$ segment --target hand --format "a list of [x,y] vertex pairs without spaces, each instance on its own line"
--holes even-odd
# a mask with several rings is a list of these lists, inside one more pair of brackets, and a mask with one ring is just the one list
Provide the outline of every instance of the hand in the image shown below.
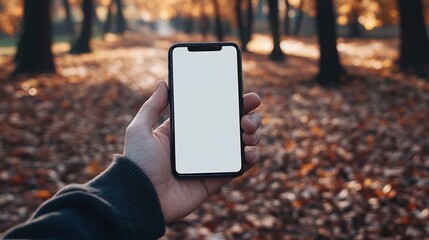
[[[168,98],[167,87],[165,83],[161,81],[157,84],[156,90],[153,94],[143,105],[133,120],[128,127],[126,133],[124,151],[123,155],[140,167],[152,182],[158,195],[166,224],[179,219],[189,214],[197,208],[212,194],[233,178],[204,178],[181,180],[174,178],[171,171],[170,160],[170,127],[169,119],[156,128],[156,124],[160,116],[168,105]],[[243,140],[246,146],[245,151],[246,168],[248,169],[254,166],[259,156],[257,149],[251,146],[256,145],[259,141],[259,136],[257,130],[261,124],[261,119],[259,115],[255,113],[248,113],[255,109],[260,105],[261,101],[260,97],[255,93],[250,93],[243,96],[244,109],[247,114],[241,120],[241,124],[243,131]]]

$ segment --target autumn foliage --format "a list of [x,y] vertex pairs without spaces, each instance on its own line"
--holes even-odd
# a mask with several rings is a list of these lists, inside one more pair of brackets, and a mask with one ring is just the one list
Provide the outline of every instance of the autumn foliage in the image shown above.
[[[243,43],[247,51],[243,53],[243,65],[245,92],[254,91],[262,97],[262,105],[258,110],[262,116],[260,160],[254,168],[225,186],[197,210],[185,218],[167,226],[165,239],[427,239],[429,235],[429,86],[426,50],[415,56],[416,45],[429,46],[424,24],[427,20],[429,0],[422,0],[422,15],[415,16],[419,23],[419,35],[398,33],[402,13],[396,3],[404,4],[409,0],[344,0],[332,1],[335,12],[316,13],[317,9],[332,9],[331,2],[303,0],[271,1],[264,7],[264,1],[188,0],[150,1],[144,0],[122,1],[118,0],[66,1],[74,12],[69,17],[87,14],[86,21],[68,23],[67,27],[81,31],[63,33],[86,51],[70,51],[72,45],[63,41],[53,43],[49,63],[54,63],[55,73],[11,75],[18,65],[17,58],[30,64],[41,59],[29,57],[32,37],[25,37],[27,49],[13,57],[17,49],[6,44],[12,38],[19,38],[25,24],[19,25],[23,12],[23,2],[32,5],[34,0],[0,2],[0,232],[27,219],[36,208],[68,183],[83,183],[94,177],[109,165],[113,154],[122,152],[125,129],[141,106],[150,95],[158,80],[167,80],[167,50],[173,42],[196,41],[213,41],[217,38]],[[299,21],[315,18],[323,18],[318,35],[307,36],[309,29],[302,29]],[[60,1],[43,0],[50,3],[54,28],[59,26],[58,19],[67,18]],[[396,38],[369,38],[372,29],[386,35],[392,25],[398,26]],[[287,5],[290,18],[294,15],[290,31],[299,36],[285,35],[282,27]],[[156,26],[168,20],[175,29],[174,34],[167,35],[157,32]],[[420,55],[417,69],[401,63]],[[402,8],[409,17],[415,8]],[[277,55],[276,63],[268,58],[274,51]],[[30,36],[41,32],[30,28]],[[159,121],[169,118],[167,111]],[[336,37],[337,30],[342,30],[340,39]],[[403,60],[402,52],[412,57]],[[407,18],[406,26],[415,22]],[[313,33],[317,34],[315,21]]]
[[[255,91],[261,95],[263,103],[259,110],[263,119],[260,161],[255,168],[226,186],[199,209],[186,218],[168,226],[165,238],[275,239],[286,237],[302,239],[327,238],[370,238],[387,237],[420,238],[428,235],[427,228],[429,210],[425,199],[429,196],[427,181],[429,177],[427,169],[429,152],[428,131],[429,84],[426,80],[392,71],[386,60],[397,55],[397,41],[373,41],[368,45],[367,40],[340,42],[340,53],[347,70],[355,77],[339,90],[321,88],[312,80],[317,73],[317,59],[311,52],[317,53],[317,43],[313,40],[287,39],[288,63],[273,63],[264,55],[246,53],[243,57],[245,91]],[[13,67],[7,64],[1,68],[0,154],[2,158],[0,174],[1,230],[25,220],[38,205],[67,183],[85,182],[104,169],[110,163],[112,154],[121,152],[125,128],[141,105],[150,94],[157,80],[167,78],[167,48],[174,41],[192,40],[184,36],[179,39],[145,39],[135,35],[109,43],[96,42],[94,53],[76,56],[68,55],[61,49],[56,51],[58,74],[8,79],[4,76]],[[258,41],[250,44],[257,51]]]

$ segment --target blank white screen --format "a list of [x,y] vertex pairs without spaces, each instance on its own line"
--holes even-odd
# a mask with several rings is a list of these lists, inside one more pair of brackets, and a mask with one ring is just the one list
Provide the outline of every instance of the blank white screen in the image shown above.
[[190,51],[185,47],[178,47],[173,50],[172,58],[174,102],[175,152],[176,169],[179,174],[237,172],[241,169],[241,150],[239,104],[237,50],[232,46],[223,46],[220,51]]

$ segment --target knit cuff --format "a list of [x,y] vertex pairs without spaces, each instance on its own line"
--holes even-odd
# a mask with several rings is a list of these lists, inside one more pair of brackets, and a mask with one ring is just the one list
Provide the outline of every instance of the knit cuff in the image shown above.
[[159,200],[155,189],[149,179],[139,167],[122,155],[115,155],[113,163],[104,172],[94,179],[86,184],[90,187],[92,192],[110,203],[120,214],[125,220],[133,226],[136,239],[155,239],[161,237],[165,231],[165,224]]

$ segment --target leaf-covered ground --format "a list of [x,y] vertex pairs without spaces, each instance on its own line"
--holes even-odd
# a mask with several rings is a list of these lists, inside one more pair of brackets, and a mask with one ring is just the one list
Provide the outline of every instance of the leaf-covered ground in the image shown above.
[[[246,91],[255,91],[261,95],[263,103],[259,110],[263,117],[262,138],[260,143],[261,159],[258,165],[242,177],[235,179],[189,216],[168,226],[165,239],[312,239],[320,237],[348,239],[429,239],[429,80],[400,74],[392,70],[393,60],[397,55],[397,42],[390,40],[341,40],[339,46],[343,63],[350,76],[340,89],[322,89],[312,81],[317,71],[317,46],[314,39],[285,39],[281,46],[289,54],[287,62],[273,63],[263,54],[271,49],[264,36],[256,36],[250,47],[256,53],[243,55],[244,80]],[[110,163],[112,154],[122,152],[124,130],[140,106],[148,97],[158,79],[167,80],[167,49],[173,40],[131,36],[106,43],[95,43],[95,53],[77,56],[67,55],[62,45],[56,45],[56,59],[58,74],[10,79],[6,75],[11,71],[10,56],[0,56],[0,232],[28,218],[38,205],[67,183],[88,181]]]

